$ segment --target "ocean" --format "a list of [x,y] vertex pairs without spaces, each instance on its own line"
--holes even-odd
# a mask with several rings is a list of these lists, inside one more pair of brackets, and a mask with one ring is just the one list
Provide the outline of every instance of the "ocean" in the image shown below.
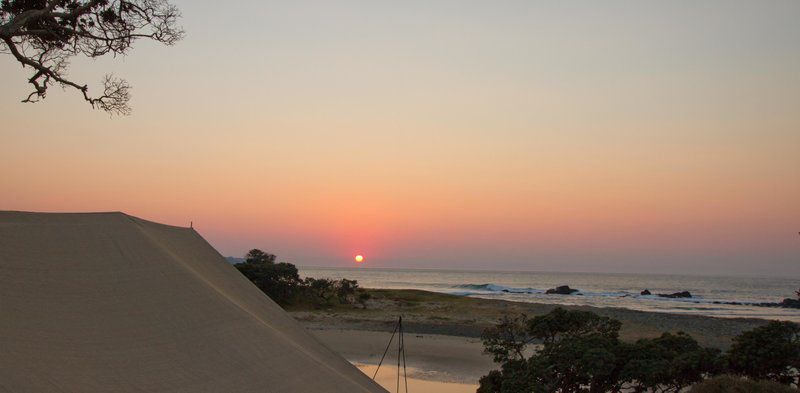
[[[600,307],[617,307],[645,311],[684,314],[694,314],[718,317],[749,317],[800,322],[800,309],[756,306],[748,303],[777,303],[786,298],[795,297],[794,291],[800,288],[800,280],[795,278],[763,277],[694,276],[683,275],[533,272],[506,272],[399,269],[299,267],[301,276],[306,277],[341,279],[345,278],[357,280],[360,286],[368,288],[403,289],[416,289],[472,297],[565,305],[582,305]],[[571,295],[544,294],[546,290],[561,285],[567,285],[580,291]],[[674,299],[660,297],[656,294],[669,294],[688,290],[693,297]],[[639,295],[644,289],[648,289],[653,295]]]

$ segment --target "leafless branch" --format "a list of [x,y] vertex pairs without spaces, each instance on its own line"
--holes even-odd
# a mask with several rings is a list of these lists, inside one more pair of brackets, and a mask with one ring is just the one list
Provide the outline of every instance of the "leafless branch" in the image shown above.
[[95,108],[114,114],[125,115],[130,113],[130,86],[125,80],[108,75],[103,78],[103,92],[99,95],[90,95],[88,86],[68,79],[66,75],[70,58],[81,55],[92,58],[108,55],[125,55],[139,38],[149,39],[172,46],[183,37],[184,33],[177,23],[180,16],[179,10],[166,0],[1,0],[0,5],[0,54],[9,54],[25,68],[30,68],[34,74],[27,81],[33,86],[33,90],[22,102],[36,102],[44,99],[49,88],[54,83],[66,88],[73,88],[81,92],[83,98]]

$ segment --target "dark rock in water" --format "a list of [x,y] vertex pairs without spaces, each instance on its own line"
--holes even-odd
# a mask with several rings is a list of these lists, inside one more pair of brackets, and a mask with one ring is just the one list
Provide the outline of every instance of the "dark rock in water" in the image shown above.
[[781,307],[790,308],[800,308],[800,299],[796,299],[786,298],[780,304]]
[[548,294],[552,294],[569,295],[579,291],[576,289],[571,288],[567,285],[563,285],[565,286],[559,286],[554,289],[549,289],[544,293]]
[[508,293],[511,292],[507,289],[503,289],[502,292]]
[[647,289],[644,289],[646,290],[641,291],[640,294],[641,295],[649,295],[653,294]]
[[657,296],[667,298],[690,298],[693,296],[687,291],[681,291],[683,292],[678,292],[670,294],[657,294]]

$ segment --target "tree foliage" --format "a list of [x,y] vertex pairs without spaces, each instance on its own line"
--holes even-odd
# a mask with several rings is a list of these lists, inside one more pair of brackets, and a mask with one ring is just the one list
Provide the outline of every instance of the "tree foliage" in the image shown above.
[[482,337],[484,348],[484,353],[492,355],[494,362],[501,364],[525,360],[524,351],[527,345],[531,343],[533,339],[528,332],[528,323],[527,316],[523,314],[510,314],[502,316],[496,325],[488,328],[483,332]]
[[621,375],[621,379],[626,382],[633,391],[640,392],[650,391],[679,392],[685,388],[704,379],[708,375],[714,375],[725,370],[719,350],[701,347],[692,337],[682,332],[676,334],[664,333],[659,338],[639,340],[628,348],[626,356],[626,362]]
[[[516,392],[608,392],[631,391],[677,392],[719,370],[720,360],[719,351],[703,348],[688,335],[667,333],[656,339],[640,340],[634,344],[623,343],[618,338],[621,325],[619,321],[584,311],[574,311],[558,308],[549,313],[529,319],[523,315],[505,316],[497,325],[486,330],[483,337],[485,351],[493,356],[502,367],[481,378],[479,392],[485,393]],[[526,348],[534,342],[539,346],[526,358]]]
[[780,384],[776,382],[763,380],[756,381],[742,378],[738,378],[727,375],[721,375],[704,381],[693,386],[688,393],[797,393],[797,390],[788,386]]
[[258,249],[251,249],[245,256],[245,262],[251,264],[268,264],[275,263],[276,259],[277,259],[276,255],[268,253]]
[[305,279],[303,283],[307,290],[319,305],[330,305],[336,294],[335,281],[328,278],[323,278],[317,279],[309,277]]
[[618,340],[618,333],[621,325],[619,321],[584,311],[568,311],[558,307],[549,314],[536,317],[530,320],[528,327],[530,335],[542,343],[542,347],[531,359],[529,366],[535,376],[533,391],[552,391],[575,392],[583,391],[596,392],[618,391],[619,387],[619,374],[622,366],[620,353],[622,349]]
[[76,56],[96,58],[108,55],[114,56],[127,54],[138,39],[149,39],[171,46],[183,37],[184,32],[177,24],[180,14],[177,8],[166,0],[1,0],[0,5],[0,53],[9,54],[24,67],[32,69],[32,74],[28,81],[34,89],[22,102],[36,102],[45,98],[48,90],[54,84],[78,90],[92,107],[114,114],[129,114],[130,86],[125,80],[109,75],[104,76],[102,93],[90,95],[88,86],[71,80],[67,76],[70,59]]
[[278,304],[285,305],[289,303],[291,299],[296,293],[301,281],[296,266],[290,263],[275,263],[276,256],[257,249],[252,249],[245,257],[245,261],[234,265],[239,271]]
[[351,304],[356,302],[356,292],[358,288],[357,280],[351,280],[343,278],[337,281],[334,286],[336,291],[336,295],[340,303],[347,304]]
[[333,305],[333,301],[336,300],[341,304],[353,304],[358,303],[363,305],[368,298],[368,294],[366,297],[357,296],[358,284],[356,280],[343,279],[335,280],[327,278],[323,278],[317,279],[309,277],[303,281],[303,287],[310,295],[317,306],[328,306]]
[[327,278],[316,279],[309,277],[300,279],[297,267],[293,264],[285,262],[278,263],[276,256],[258,249],[252,249],[246,254],[243,262],[234,265],[239,271],[278,304],[286,306],[295,302],[309,302],[316,307],[329,307],[336,303],[366,306],[366,302],[370,297],[369,293],[359,291],[358,282],[354,280],[344,279],[335,280]]
[[616,339],[621,325],[620,321],[609,318],[599,316],[591,312],[586,311],[572,310],[568,311],[559,307],[547,314],[536,317],[530,320],[528,328],[531,336],[540,340],[545,344],[551,343],[555,343],[565,338],[574,338],[586,336],[597,335],[608,338]]
[[798,370],[800,370],[800,325],[791,322],[781,321],[773,321],[768,324],[743,333],[735,338],[728,357],[730,370],[734,373],[754,379],[770,380],[785,384],[799,383],[798,378]]

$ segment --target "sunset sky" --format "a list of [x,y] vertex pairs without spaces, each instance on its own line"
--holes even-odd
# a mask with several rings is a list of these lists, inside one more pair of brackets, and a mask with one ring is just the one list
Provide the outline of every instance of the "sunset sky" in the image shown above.
[[173,225],[193,226],[223,254],[238,256],[256,246],[298,265],[354,266],[353,256],[361,252],[370,267],[785,275],[800,276],[800,3],[796,1],[578,1],[574,2],[526,1],[241,1],[179,0],[187,37],[172,48],[141,41],[127,58],[73,61],[70,77],[96,87],[105,72],[124,77],[133,85],[133,115],[116,119],[88,107],[75,92],[54,88],[42,104],[22,104],[30,74],[7,55],[0,55],[0,210],[65,211],[117,211]]

